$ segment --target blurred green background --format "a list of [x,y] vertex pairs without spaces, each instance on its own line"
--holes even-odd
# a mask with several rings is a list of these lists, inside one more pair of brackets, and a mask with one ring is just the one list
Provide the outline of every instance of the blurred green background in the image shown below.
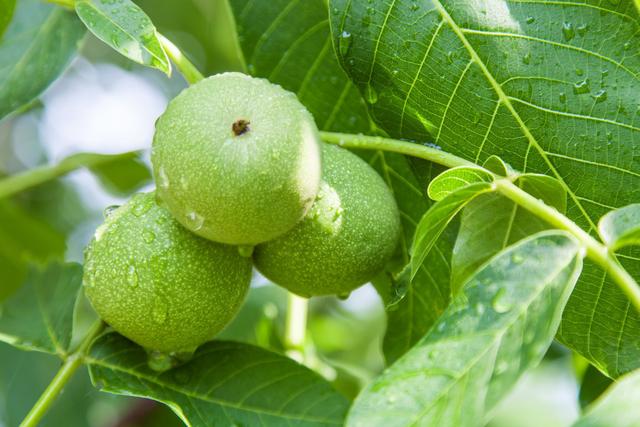
[[[100,221],[106,207],[123,203],[131,193],[152,188],[147,157],[155,120],[170,99],[187,85],[177,73],[170,79],[153,70],[140,67],[121,57],[92,36],[87,35],[80,55],[61,79],[48,89],[40,101],[23,114],[14,116],[0,123],[0,176],[56,162],[69,155],[80,152],[115,153],[142,149],[141,160],[126,160],[95,171],[78,171],[8,200],[0,200],[0,299],[6,298],[23,280],[29,262],[44,262],[52,257],[81,262],[83,249]],[[346,396],[353,398],[362,386],[381,371],[384,363],[380,349],[385,324],[383,307],[372,286],[365,286],[343,301],[334,297],[312,300],[309,324],[309,365],[331,381]],[[555,346],[541,366],[526,376],[494,416],[491,427],[566,426],[576,418],[579,410],[577,372],[571,353]],[[161,32],[181,47],[198,67],[207,74],[237,69],[237,60],[229,42],[230,27],[220,1],[212,0],[143,0],[138,2],[151,17]],[[149,401],[108,395],[93,389],[84,370],[67,387],[41,425],[73,427],[177,426],[182,424],[167,408]],[[16,427],[59,367],[59,362],[50,356],[19,351],[0,343],[0,427]],[[256,275],[248,300],[239,315],[220,338],[250,342],[280,352],[287,294]],[[607,384],[594,371],[589,378],[596,384]],[[79,322],[86,322],[91,316],[90,308],[85,310]],[[591,398],[585,394],[581,398],[587,402]]]

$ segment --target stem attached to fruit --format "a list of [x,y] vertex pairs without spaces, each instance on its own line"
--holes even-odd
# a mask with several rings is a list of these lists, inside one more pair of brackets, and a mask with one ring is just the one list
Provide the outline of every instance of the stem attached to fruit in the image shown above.
[[62,366],[36,403],[31,409],[20,425],[20,427],[33,427],[37,425],[65,386],[79,367],[83,364],[83,360],[90,345],[97,336],[101,333],[106,325],[101,321],[97,321],[89,330],[87,334],[75,350],[65,357],[64,362]]
[[[532,196],[508,180],[496,176],[495,186],[496,191],[555,227],[566,231],[573,235],[585,248],[587,257],[597,264],[610,276],[629,299],[636,309],[640,312],[640,288],[634,279],[620,264],[614,255],[606,247],[561,213]],[[410,142],[381,137],[327,132],[321,132],[322,139],[326,142],[353,149],[379,150],[407,155],[427,160],[450,168],[460,166],[478,166],[473,163],[451,154],[432,147]]]
[[285,346],[287,355],[298,362],[303,363],[304,359],[304,348],[306,337],[306,331],[308,307],[308,299],[300,297],[292,293],[288,293],[288,300],[285,329]]
[[158,37],[162,45],[169,57],[174,63],[189,84],[193,84],[205,78],[200,72],[186,57],[177,46],[172,43],[169,39],[158,33]]

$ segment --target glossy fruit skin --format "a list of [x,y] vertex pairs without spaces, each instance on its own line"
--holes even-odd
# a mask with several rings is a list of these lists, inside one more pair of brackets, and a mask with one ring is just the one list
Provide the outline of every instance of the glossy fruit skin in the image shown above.
[[395,251],[400,231],[399,212],[394,198],[381,177],[364,161],[352,153],[339,147],[324,144],[323,149],[323,174],[319,193],[309,213],[296,227],[281,237],[257,246],[254,253],[254,264],[260,272],[274,282],[303,297],[347,293],[373,279],[383,268]]
[[101,318],[121,334],[147,349],[167,353],[192,352],[201,344],[212,339],[235,315],[243,301],[249,286],[252,267],[249,259],[239,256],[237,248],[209,241],[191,233],[174,220],[169,212],[156,204],[154,193],[137,194],[124,205],[112,212],[97,230],[93,239],[85,251],[84,290],[92,305]]
[[239,245],[251,245],[269,240],[290,230],[308,211],[318,191],[321,164],[318,131],[312,117],[293,94],[263,79],[254,78],[238,73],[225,73],[210,77],[186,89],[172,101],[157,122],[151,157],[159,197],[179,222],[197,234],[214,241]]

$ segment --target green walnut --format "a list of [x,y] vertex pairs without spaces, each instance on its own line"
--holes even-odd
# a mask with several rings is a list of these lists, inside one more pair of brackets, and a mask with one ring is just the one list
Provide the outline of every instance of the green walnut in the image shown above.
[[399,213],[395,200],[390,191],[378,174],[364,161],[350,152],[336,146],[324,145],[322,149],[323,160],[321,185],[314,204],[308,214],[295,228],[278,238],[257,246],[254,253],[254,261],[258,270],[269,279],[295,293],[305,297],[335,294],[345,294],[374,278],[384,267],[396,248],[400,230]]
[[151,156],[159,198],[177,220],[196,234],[217,242],[239,245],[252,245],[269,240],[288,231],[306,214],[313,202],[318,190],[321,168],[318,130],[311,115],[293,94],[263,79],[254,78],[238,73],[226,73],[210,77],[188,88],[170,102],[168,108],[157,121]]
[[120,333],[145,348],[164,353],[189,353],[205,342],[210,340],[232,320],[242,303],[250,283],[252,266],[249,259],[239,256],[237,248],[209,241],[191,233],[174,220],[169,212],[156,204],[153,193],[135,195],[130,201],[109,214],[104,223],[97,229],[94,238],[85,251],[84,290],[92,305],[102,319]]

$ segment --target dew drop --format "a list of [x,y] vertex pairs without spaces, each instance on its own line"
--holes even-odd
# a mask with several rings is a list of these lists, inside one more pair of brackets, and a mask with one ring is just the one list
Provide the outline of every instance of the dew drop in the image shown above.
[[152,201],[150,200],[146,200],[142,203],[139,203],[134,206],[132,210],[132,212],[136,217],[140,217],[144,215],[145,213],[149,211],[152,206]]
[[415,12],[415,11],[419,10],[420,6],[416,3],[412,3],[410,7],[410,10]]
[[339,39],[339,51],[340,55],[344,57],[348,52],[351,46],[352,38],[351,33],[347,32],[348,31],[344,31],[340,34]]
[[347,300],[349,298],[350,294],[350,292],[346,293],[339,294],[338,293],[337,298],[341,300]]
[[565,93],[564,92],[560,92],[559,94],[559,98],[560,102],[565,103],[567,102],[567,97]]
[[453,51],[448,51],[447,56],[447,60],[449,64],[453,64],[455,60],[456,56],[455,52]]
[[581,24],[576,27],[577,34],[581,36],[581,37],[585,35],[588,30],[588,25],[586,24]]
[[171,357],[169,354],[155,351],[153,351],[148,354],[147,363],[150,369],[157,372],[164,372],[172,368],[173,362]]
[[584,80],[574,83],[573,88],[573,92],[576,94],[582,94],[589,93],[590,91],[588,79],[584,79]]
[[238,251],[239,255],[243,257],[248,258],[252,256],[254,250],[254,246],[250,245],[242,245],[238,246]]
[[524,55],[523,59],[523,63],[528,65],[529,64],[530,64],[531,59],[531,55],[532,54],[528,53]]
[[144,229],[142,235],[144,241],[149,244],[153,242],[155,240],[156,236],[155,232],[153,230],[149,229]]
[[607,97],[607,92],[605,89],[601,89],[591,96],[594,98],[594,99],[596,103],[600,103],[606,101]]
[[106,207],[103,212],[103,216],[105,219],[107,218],[114,213],[114,211],[118,209],[121,206],[119,205],[112,205],[107,207]]
[[127,282],[132,288],[136,288],[138,285],[139,281],[138,274],[134,265],[129,265],[127,272]]
[[495,295],[492,300],[492,307],[495,312],[500,313],[505,313],[511,310],[511,304],[507,301],[505,301],[506,297],[506,292],[504,288],[500,288]]
[[569,41],[573,39],[575,36],[575,31],[573,27],[573,24],[569,22],[564,22],[562,26],[562,31],[565,41]]
[[576,75],[581,76],[585,75],[584,74],[584,70],[581,68],[576,68],[575,71]]
[[378,99],[378,95],[377,92],[373,86],[369,83],[366,88],[366,94],[365,92],[366,99],[369,104],[373,104],[377,103]]
[[158,170],[157,179],[157,183],[160,188],[164,190],[168,189],[170,184],[169,181],[168,177],[165,170],[163,166],[160,166]]
[[199,230],[203,227],[204,221],[204,217],[201,216],[194,211],[188,212],[185,218],[186,220],[186,224],[188,228],[194,231],[198,231]]
[[535,18],[532,16],[528,16],[526,19],[526,23],[529,24],[531,24],[535,22]]
[[475,310],[478,315],[482,315],[485,311],[485,306],[481,303],[477,303],[475,306]]
[[522,264],[523,261],[524,263],[524,258],[521,254],[515,253],[511,255],[511,262],[515,264]]

